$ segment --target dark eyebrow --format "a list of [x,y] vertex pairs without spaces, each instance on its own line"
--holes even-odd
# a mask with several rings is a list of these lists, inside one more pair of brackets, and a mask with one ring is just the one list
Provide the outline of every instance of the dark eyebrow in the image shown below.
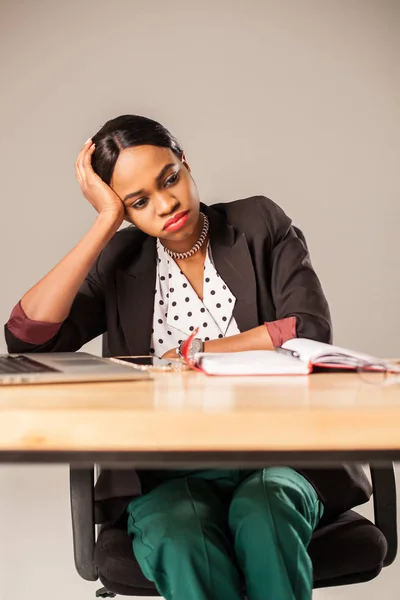
[[[162,178],[163,178],[165,174],[171,167],[175,166],[175,163],[170,163],[166,165],[165,165],[160,172],[156,178],[157,183],[159,183]],[[130,193],[124,197],[123,202],[125,202],[129,199],[144,194],[145,191],[146,190],[142,189],[135,192],[131,193]]]

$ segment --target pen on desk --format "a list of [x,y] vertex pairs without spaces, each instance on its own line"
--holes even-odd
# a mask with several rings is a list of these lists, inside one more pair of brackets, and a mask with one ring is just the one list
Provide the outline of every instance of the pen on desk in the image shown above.
[[295,351],[281,347],[275,347],[275,351],[279,353],[294,357],[295,358],[300,358],[300,354],[296,351]]

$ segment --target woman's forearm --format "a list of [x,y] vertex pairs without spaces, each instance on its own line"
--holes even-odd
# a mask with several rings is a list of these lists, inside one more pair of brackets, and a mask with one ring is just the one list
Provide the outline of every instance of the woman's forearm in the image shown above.
[[45,276],[24,295],[21,301],[21,305],[27,317],[33,320],[52,323],[59,323],[65,320],[70,312],[71,306],[80,287],[97,257],[119,227],[119,222],[111,215],[99,215],[95,222],[86,234],[70,252]]
[[274,347],[271,337],[266,326],[262,325],[236,335],[219,339],[209,340],[204,343],[204,352],[235,352],[253,350],[272,350]]

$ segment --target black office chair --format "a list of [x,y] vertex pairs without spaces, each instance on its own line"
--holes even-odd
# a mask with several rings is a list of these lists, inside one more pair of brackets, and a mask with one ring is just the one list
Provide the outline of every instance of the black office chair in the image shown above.
[[[309,552],[314,566],[314,588],[348,585],[372,580],[379,574],[383,567],[389,566],[395,559],[397,550],[396,489],[393,466],[390,462],[387,466],[370,467],[373,489],[374,523],[352,510],[341,515],[334,521],[316,530],[309,547]],[[127,533],[124,520],[112,528],[102,528],[96,540],[96,530],[94,520],[94,467],[81,469],[70,466],[70,484],[74,553],[76,569],[80,576],[89,581],[100,580],[104,587],[96,592],[97,597],[113,597],[118,594],[130,596],[157,596],[158,594],[153,584],[144,577],[133,555],[131,540]]]

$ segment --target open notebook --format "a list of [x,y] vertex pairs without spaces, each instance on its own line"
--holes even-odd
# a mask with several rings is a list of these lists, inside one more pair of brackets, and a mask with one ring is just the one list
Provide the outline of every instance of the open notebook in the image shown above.
[[209,375],[307,375],[316,367],[320,367],[332,369],[356,369],[360,367],[367,367],[375,369],[399,370],[395,365],[391,365],[375,357],[336,346],[302,338],[294,338],[284,343],[281,348],[269,351],[265,350],[228,353],[199,353],[195,355],[195,367]]

